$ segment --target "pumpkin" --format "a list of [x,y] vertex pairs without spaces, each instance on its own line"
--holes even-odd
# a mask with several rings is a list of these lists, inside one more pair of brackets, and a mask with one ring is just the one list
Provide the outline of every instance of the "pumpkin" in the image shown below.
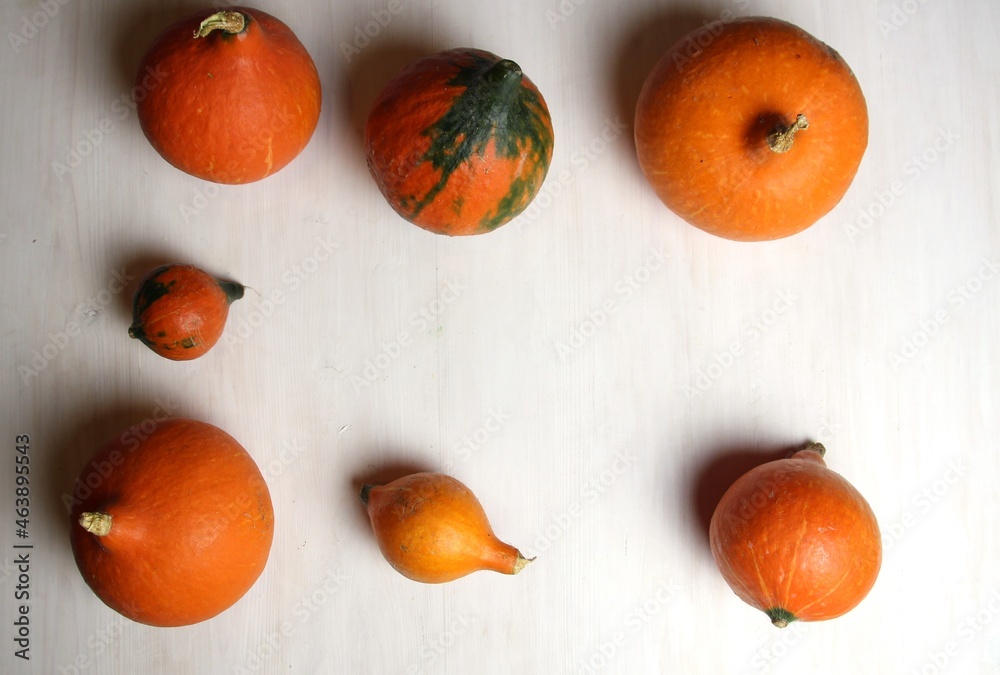
[[230,303],[243,297],[245,288],[240,283],[219,280],[193,265],[169,264],[152,269],[141,281],[133,299],[133,322],[128,331],[130,337],[140,340],[156,353],[171,360],[190,360],[202,356],[215,345],[223,333]]
[[361,491],[361,501],[365,505],[382,554],[391,566],[407,578],[424,583],[441,583],[451,581],[480,570],[489,570],[506,574],[518,574],[529,561],[514,547],[501,541],[495,536],[480,502],[464,484],[445,474],[424,472],[410,475],[382,486],[364,485]]
[[144,134],[159,154],[178,169],[200,178],[218,183],[239,184],[260,180],[282,169],[304,149],[317,126],[321,105],[321,85],[313,60],[292,31],[283,22],[260,10],[235,7],[224,11],[195,13],[171,25],[154,41],[139,64],[135,88],[138,117]]
[[131,620],[155,626],[184,626],[207,620],[233,605],[249,590],[265,568],[273,537],[274,516],[268,488],[254,460],[232,436],[207,423],[186,419],[169,419],[158,423],[152,432],[128,430],[107,444],[82,471],[77,483],[91,489],[75,491],[87,497],[76,500],[71,513],[71,543],[77,565],[87,584],[104,603]]
[[857,606],[873,587],[881,565],[882,549],[878,524],[868,503],[848,481],[827,467],[824,460],[825,448],[817,442],[787,458],[760,465],[741,476],[723,496],[710,521],[710,547],[723,577],[739,598],[767,614],[776,627],[784,627],[793,621],[820,621],[840,616]]
[[784,238],[808,228],[837,205],[854,179],[868,143],[868,116],[864,96],[852,71],[837,52],[796,26],[776,19],[753,17],[711,24],[681,40],[661,58],[646,80],[636,106],[634,133],[638,160],[644,175],[664,204],[686,221],[707,232],[733,240],[750,241]]
[[553,131],[547,106],[539,91],[514,62],[478,49],[452,49],[419,59],[404,68],[379,94],[365,124],[365,145],[369,169],[383,196],[401,217],[431,232],[450,235],[482,234],[496,229],[524,211],[541,187],[552,157]]

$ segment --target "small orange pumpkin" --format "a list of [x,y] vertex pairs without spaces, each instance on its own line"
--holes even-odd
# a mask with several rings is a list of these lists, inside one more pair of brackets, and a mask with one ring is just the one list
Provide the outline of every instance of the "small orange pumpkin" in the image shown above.
[[160,155],[178,169],[205,180],[228,184],[241,184],[260,180],[282,169],[305,148],[318,123],[321,106],[321,85],[313,60],[292,31],[275,17],[256,9],[234,7],[224,11],[195,13],[171,25],[154,41],[139,65],[135,86],[139,122],[147,138]]
[[682,219],[714,235],[741,241],[773,240],[791,235],[809,227],[838,204],[852,182],[867,146],[869,125],[865,98],[853,73],[837,52],[793,24],[770,18],[752,17],[710,24],[678,42],[653,68],[641,92],[635,113],[635,140],[640,167],[661,200]]
[[412,62],[387,85],[377,98],[365,124],[365,142],[369,169],[384,197],[399,215],[422,228],[443,235],[469,235],[490,232],[519,215],[539,192],[550,164],[553,148],[553,132],[549,113],[541,93],[515,62],[478,49],[452,49]]
[[873,587],[880,569],[882,552],[879,528],[869,504],[851,484],[824,464],[825,447],[817,442],[787,458],[756,467],[739,478],[722,497],[710,522],[710,548],[726,582],[742,600],[766,613],[777,628],[794,621],[820,621],[840,616],[857,606]]
[[488,570],[509,574],[518,574],[529,561],[516,548],[497,539],[477,498],[464,484],[449,476],[437,473],[416,473],[382,486],[365,485],[361,491],[361,499],[366,508],[381,551],[386,560],[400,573],[413,580],[426,583],[441,583],[454,580],[479,570]]
[[162,420],[151,433],[126,431],[106,445],[82,471],[77,482],[90,488],[88,497],[77,500],[71,511],[71,543],[80,573],[97,596],[111,608],[134,621],[155,626],[185,626],[207,620],[231,606],[247,592],[265,568],[273,538],[274,516],[268,488],[254,460],[234,438],[210,424],[188,419]]
[[240,283],[219,280],[193,265],[169,264],[153,269],[141,281],[133,300],[133,322],[128,331],[130,336],[141,341],[157,354],[171,360],[190,360],[200,357],[215,345],[223,333],[230,305],[234,301],[243,297],[245,289]]

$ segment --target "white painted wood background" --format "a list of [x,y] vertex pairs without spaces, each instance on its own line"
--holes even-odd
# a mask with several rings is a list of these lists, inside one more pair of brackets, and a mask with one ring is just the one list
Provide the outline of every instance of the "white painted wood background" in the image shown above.
[[[244,673],[1000,673],[1000,558],[997,515],[1000,256],[998,148],[1000,141],[1000,4],[992,0],[641,2],[586,0],[495,2],[269,2],[265,8],[295,29],[317,63],[325,90],[322,120],[308,148],[288,168],[256,185],[217,188],[174,170],[151,149],[125,104],[137,60],[154,35],[197,3],[113,0],[19,0],[0,7],[2,114],[0,214],[3,352],[0,619],[0,671],[7,673]],[[871,143],[854,185],[837,210],[803,234],[774,243],[738,244],[709,236],[681,222],[660,204],[639,173],[631,141],[632,107],[641,82],[658,55],[687,30],[729,13],[774,15],[798,24],[840,51],[857,74],[871,107]],[[161,630],[124,621],[92,595],[74,566],[61,499],[86,461],[109,437],[163,411],[213,422],[238,438],[258,461],[271,487],[277,522],[273,552],[259,583],[231,610],[200,626]],[[456,45],[484,48],[518,61],[547,98],[556,131],[556,151],[544,192],[525,216],[486,237],[449,240],[412,227],[393,214],[367,173],[359,136],[368,107],[386,79],[413,57]],[[706,520],[722,491],[740,473],[809,438],[827,443],[829,464],[866,494],[880,521],[887,545],[881,576],[867,600],[841,619],[779,630],[733,595],[716,570],[707,547]],[[356,493],[363,480],[395,477],[415,469],[448,470],[478,494],[499,536],[539,559],[517,578],[482,572],[445,586],[421,586],[398,575],[381,559]],[[135,278],[167,260],[193,263],[253,288],[232,310],[225,341],[195,363],[167,363],[126,336]],[[14,658],[14,435],[32,438],[31,661]],[[68,174],[56,170],[72,147],[87,153]]]

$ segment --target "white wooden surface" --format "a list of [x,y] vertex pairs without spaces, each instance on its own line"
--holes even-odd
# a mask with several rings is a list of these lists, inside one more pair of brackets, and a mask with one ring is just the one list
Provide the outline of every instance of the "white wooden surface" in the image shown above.
[[[622,2],[589,0],[497,2],[269,2],[266,9],[291,25],[315,58],[325,87],[321,126],[301,157],[258,185],[218,188],[173,170],[146,143],[127,100],[134,64],[154,34],[197,4],[17,0],[1,7],[0,265],[3,342],[0,622],[0,671],[7,673],[952,673],[1000,673],[1000,564],[997,515],[1000,256],[998,148],[1000,141],[1000,6],[993,0]],[[724,12],[775,15],[800,25],[839,50],[856,72],[871,106],[871,143],[857,179],[841,205],[817,226],[788,240],[740,245],[702,234],[667,212],[641,178],[631,144],[632,104],[648,68],[674,38]],[[166,630],[133,624],[108,609],[87,589],[73,562],[61,498],[91,453],[111,436],[163,411],[216,423],[239,439],[257,459],[270,484],[278,519],[273,551],[262,578],[239,604],[204,625]],[[414,56],[452,46],[477,46],[518,61],[548,99],[556,131],[556,152],[543,194],[525,216],[486,237],[453,240],[428,234],[396,218],[367,174],[359,137],[367,107],[390,75]],[[869,599],[844,618],[778,630],[729,592],[706,548],[706,520],[723,489],[742,471],[808,439],[827,443],[829,463],[868,496],[887,538],[883,570]],[[420,586],[396,574],[380,557],[355,490],[365,480],[396,477],[415,469],[448,470],[478,493],[499,536],[539,559],[517,578],[481,573],[445,586]],[[131,291],[144,270],[165,261],[189,261],[255,289],[232,308],[226,341],[196,363],[167,363],[127,337]],[[15,657],[14,463],[16,434],[31,437],[30,663]],[[342,47],[366,29],[377,34],[348,58]],[[72,147],[87,152],[67,174],[57,169]]]

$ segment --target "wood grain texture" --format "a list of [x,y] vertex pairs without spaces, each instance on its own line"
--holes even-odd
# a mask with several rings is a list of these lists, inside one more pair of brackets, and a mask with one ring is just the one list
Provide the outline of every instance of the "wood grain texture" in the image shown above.
[[[991,0],[790,3],[777,0],[527,2],[267,3],[312,52],[325,90],[320,126],[306,150],[284,170],[256,185],[215,187],[172,169],[148,145],[129,105],[132,71],[153,35],[196,4],[20,0],[0,7],[2,115],[0,127],[0,269],[8,290],[0,298],[3,350],[0,610],[5,626],[0,671],[7,673],[765,673],[930,672],[942,658],[951,672],[990,673],[1000,670],[1000,588],[997,509],[1000,255],[1000,124],[993,108],[1000,95],[1000,7]],[[868,99],[872,142],[845,201],[816,226],[785,241],[748,245],[713,238],[668,213],[641,177],[632,146],[631,109],[648,68],[685,31],[731,13],[788,19],[837,49],[854,70]],[[276,535],[268,568],[243,601],[204,625],[166,630],[131,624],[105,607],[80,579],[69,548],[64,495],[91,454],[109,437],[162,413],[200,418],[232,433],[258,461],[275,501]],[[457,45],[483,48],[517,61],[541,90],[551,109],[556,138],[550,174],[537,200],[520,218],[487,236],[452,241],[402,222],[382,199],[365,168],[360,128],[379,87],[411,58]],[[836,621],[777,629],[732,594],[713,565],[707,542],[707,519],[723,490],[743,471],[811,438],[825,443],[830,467],[846,476],[870,502],[883,528],[886,558],[876,588],[856,610]],[[446,470],[475,491],[500,537],[539,559],[515,578],[479,573],[446,586],[422,586],[397,575],[381,558],[355,491],[361,483],[425,469]],[[232,307],[226,335],[210,354],[192,363],[167,363],[127,337],[133,284],[146,270],[175,260],[248,285],[247,296]],[[14,464],[16,434],[31,435],[31,662],[14,658]]]

